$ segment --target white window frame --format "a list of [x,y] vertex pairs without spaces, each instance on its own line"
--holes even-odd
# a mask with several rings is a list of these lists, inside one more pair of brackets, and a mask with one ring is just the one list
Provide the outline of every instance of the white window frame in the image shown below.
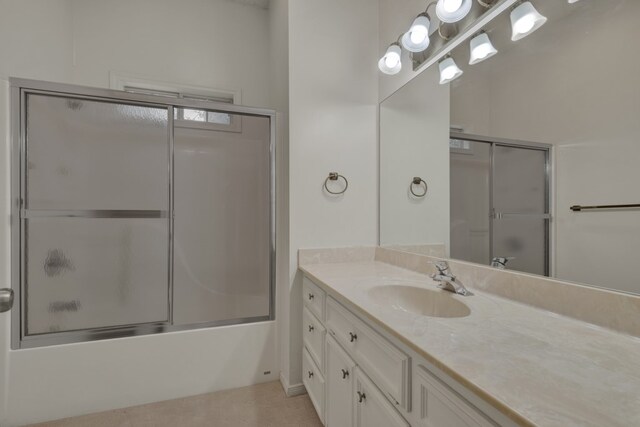
[[[110,76],[110,89],[133,92],[137,89],[150,94],[186,99],[204,100],[235,104],[241,104],[241,91],[237,89],[223,89],[154,80],[126,73],[111,71]],[[230,124],[221,124],[184,120],[180,111],[178,109],[174,125],[177,127],[229,132],[242,132],[242,123],[241,116],[231,114]]]

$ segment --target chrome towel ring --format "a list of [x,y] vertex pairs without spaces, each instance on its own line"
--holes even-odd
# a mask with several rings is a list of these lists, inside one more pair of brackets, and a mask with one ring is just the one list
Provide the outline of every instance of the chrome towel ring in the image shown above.
[[[345,193],[347,189],[349,184],[347,179],[342,175],[341,175],[336,172],[330,172],[324,183],[324,187],[327,192],[333,195],[339,195]],[[329,181],[336,181],[340,178],[341,178],[343,179],[345,184],[344,188],[340,191],[336,192],[330,190],[327,185]]]
[[[428,186],[426,182],[420,177],[414,177],[411,182],[409,188],[410,192],[416,197],[420,198],[424,197],[427,193],[428,189]],[[421,192],[416,193],[414,190],[414,186],[423,186],[424,190]]]

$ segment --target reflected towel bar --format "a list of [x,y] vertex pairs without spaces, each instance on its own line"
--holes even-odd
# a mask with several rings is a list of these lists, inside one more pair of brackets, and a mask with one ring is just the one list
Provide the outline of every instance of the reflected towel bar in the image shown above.
[[640,208],[640,204],[621,204],[619,205],[601,205],[587,206],[575,205],[570,207],[571,211],[593,210],[604,209],[602,210],[609,209],[627,209]]

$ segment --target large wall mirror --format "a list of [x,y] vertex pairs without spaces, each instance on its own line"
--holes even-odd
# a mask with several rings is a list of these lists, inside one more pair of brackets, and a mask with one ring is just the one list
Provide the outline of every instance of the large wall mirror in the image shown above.
[[502,262],[508,269],[640,294],[640,282],[636,268],[640,246],[640,60],[634,45],[640,38],[640,0],[534,0],[530,3],[548,20],[538,30],[520,40],[513,42],[509,10],[496,18],[483,29],[498,52],[487,60],[471,65],[469,40],[451,51],[451,57],[464,73],[449,84],[440,85],[439,64],[429,67],[380,104],[380,244],[483,264]]

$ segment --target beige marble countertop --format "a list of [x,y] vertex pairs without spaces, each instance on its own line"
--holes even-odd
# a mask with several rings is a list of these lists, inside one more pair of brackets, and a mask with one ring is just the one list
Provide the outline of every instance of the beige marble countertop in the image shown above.
[[526,426],[596,426],[601,427],[640,426],[640,339],[552,313],[476,290],[471,283],[464,283],[475,295],[466,297],[451,294],[452,298],[460,299],[472,310],[470,316],[459,318],[437,318],[418,315],[376,303],[368,294],[369,289],[383,285],[405,285],[435,289],[436,285],[428,276],[378,261],[301,265],[300,269],[342,303],[349,303],[364,317],[383,328],[517,423]]

